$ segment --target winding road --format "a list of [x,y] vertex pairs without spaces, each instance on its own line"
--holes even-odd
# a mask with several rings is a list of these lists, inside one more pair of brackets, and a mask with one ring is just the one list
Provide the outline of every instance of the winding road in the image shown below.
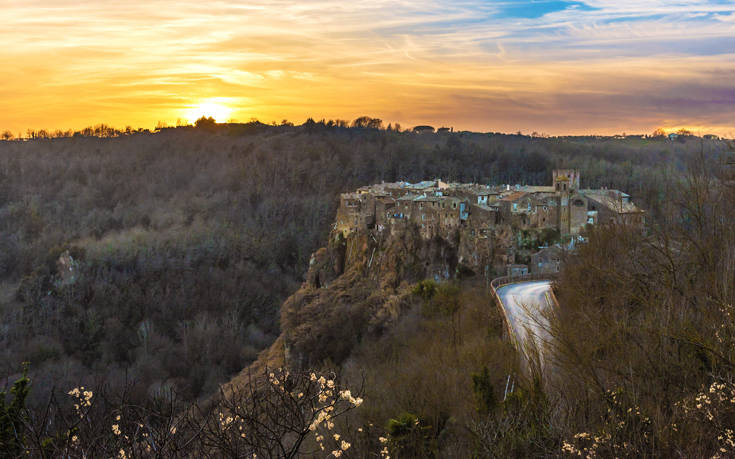
[[[529,345],[536,344],[539,350],[543,350],[543,344],[550,338],[547,330],[548,320],[539,312],[551,307],[552,301],[550,297],[551,281],[544,280],[542,281],[529,281],[510,284],[502,286],[497,289],[497,294],[500,299],[510,325],[515,337],[519,350],[525,353]],[[541,354],[541,361],[544,361]]]

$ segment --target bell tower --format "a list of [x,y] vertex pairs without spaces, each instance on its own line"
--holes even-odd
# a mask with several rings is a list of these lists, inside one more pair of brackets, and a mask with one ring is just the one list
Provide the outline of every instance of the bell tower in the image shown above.
[[553,171],[553,184],[554,190],[558,197],[559,202],[558,213],[558,230],[562,236],[567,236],[571,234],[571,218],[570,195],[578,191],[580,175],[578,170],[574,169],[558,169]]
[[579,170],[573,169],[557,169],[553,171],[553,185],[556,192],[568,191],[570,192],[579,190],[580,176]]

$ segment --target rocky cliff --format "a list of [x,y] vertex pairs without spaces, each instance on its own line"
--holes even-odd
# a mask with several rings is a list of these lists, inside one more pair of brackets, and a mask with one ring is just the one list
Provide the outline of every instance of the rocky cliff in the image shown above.
[[312,255],[305,281],[299,290],[286,300],[281,309],[282,336],[275,346],[283,346],[285,364],[296,368],[314,366],[326,361],[338,364],[348,357],[352,349],[367,335],[378,336],[393,323],[408,306],[408,299],[415,283],[426,278],[442,281],[461,276],[485,275],[486,260],[492,259],[494,237],[487,238],[484,251],[463,238],[463,231],[457,230],[443,236],[421,237],[419,229],[409,226],[399,231],[381,231],[377,229],[354,231],[347,234],[335,230],[330,235],[327,247],[321,248]]

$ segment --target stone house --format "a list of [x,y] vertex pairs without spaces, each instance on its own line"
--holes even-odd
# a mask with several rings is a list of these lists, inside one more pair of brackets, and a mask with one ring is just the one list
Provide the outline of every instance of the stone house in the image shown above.
[[563,252],[561,248],[557,246],[553,246],[544,248],[531,255],[530,269],[532,273],[552,273],[559,272],[561,264]]
[[594,217],[597,224],[623,224],[643,227],[645,220],[645,213],[632,202],[629,195],[617,190],[584,190],[584,194],[588,200],[588,207],[589,211],[598,212]]
[[506,268],[506,276],[522,276],[528,274],[528,266],[524,264],[509,264]]

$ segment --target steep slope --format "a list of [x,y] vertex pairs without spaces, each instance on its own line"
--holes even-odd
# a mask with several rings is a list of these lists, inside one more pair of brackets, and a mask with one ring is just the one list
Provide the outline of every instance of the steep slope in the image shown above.
[[360,230],[347,233],[334,229],[330,234],[327,246],[319,249],[311,256],[309,268],[301,288],[286,300],[281,309],[281,336],[271,349],[262,355],[258,365],[267,364],[272,366],[284,363],[291,368],[305,368],[317,366],[325,362],[339,364],[349,357],[353,349],[366,337],[378,337],[393,325],[409,305],[408,299],[415,283],[424,279],[448,280],[472,274],[460,260],[470,248],[459,229],[443,236],[436,235],[428,239],[421,236],[417,228],[409,225],[405,228],[391,231],[376,229]]
[[408,293],[409,285],[434,273],[443,273],[447,277],[453,274],[456,267],[457,243],[440,237],[424,241],[416,233],[408,231],[392,234],[386,232],[367,231],[350,233],[346,238],[340,233],[332,233],[328,247],[318,250],[312,257],[306,283],[283,304],[281,318],[287,363],[291,366],[301,367],[315,365],[326,359],[339,363],[347,357],[352,349],[365,335],[378,334],[393,322],[401,313],[404,296]]

